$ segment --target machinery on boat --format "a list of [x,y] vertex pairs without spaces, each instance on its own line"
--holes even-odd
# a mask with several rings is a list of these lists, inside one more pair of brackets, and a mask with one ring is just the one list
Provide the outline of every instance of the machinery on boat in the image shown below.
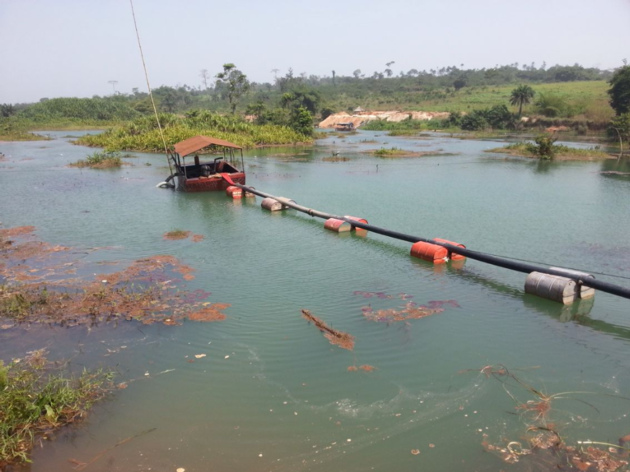
[[[169,152],[168,157],[172,173],[165,182],[160,183],[157,187],[167,187],[188,192],[223,191],[230,185],[220,174],[227,174],[232,181],[243,185],[246,183],[242,147],[224,140],[205,136],[196,136],[175,144]],[[213,160],[201,161],[199,155],[204,153],[213,156]],[[192,163],[186,163],[186,157],[193,155]],[[234,155],[240,150],[240,170],[238,169],[238,155]]]
[[344,132],[345,131],[353,131],[355,130],[354,123],[350,122],[346,123],[339,123],[335,126],[335,130]]

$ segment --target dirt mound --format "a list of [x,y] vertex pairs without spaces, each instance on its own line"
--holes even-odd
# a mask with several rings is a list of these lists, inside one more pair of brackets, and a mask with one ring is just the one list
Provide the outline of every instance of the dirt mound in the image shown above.
[[447,112],[431,112],[413,111],[409,112],[393,111],[362,111],[351,114],[344,112],[334,113],[318,124],[319,128],[333,128],[342,123],[352,123],[355,128],[360,127],[365,122],[373,120],[383,120],[393,122],[399,122],[410,118],[414,120],[446,119],[451,115]]

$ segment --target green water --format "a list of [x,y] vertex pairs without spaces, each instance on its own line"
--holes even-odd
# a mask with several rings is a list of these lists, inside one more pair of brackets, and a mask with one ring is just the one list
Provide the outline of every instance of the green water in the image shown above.
[[[139,154],[122,170],[93,171],[66,167],[91,151],[71,144],[63,131],[48,142],[0,143],[7,160],[0,162],[1,217],[3,226],[34,225],[41,240],[73,247],[86,262],[129,261],[156,254],[172,254],[196,269],[196,279],[186,283],[187,288],[211,291],[208,301],[229,303],[226,321],[169,327],[131,324],[67,329],[56,327],[0,330],[0,360],[17,357],[34,348],[47,347],[53,357],[74,357],[74,366],[111,366],[128,386],[100,405],[83,425],[66,430],[34,452],[30,471],[72,471],[68,458],[86,462],[119,441],[151,428],[158,429],[106,452],[86,470],[129,471],[294,471],[531,470],[531,461],[510,465],[482,449],[482,441],[505,445],[503,438],[520,442],[531,419],[522,418],[500,381],[479,372],[485,365],[502,364],[532,386],[547,393],[582,391],[554,402],[550,417],[568,442],[587,439],[616,443],[620,436],[630,433],[630,401],[618,397],[630,397],[630,301],[598,292],[593,302],[567,307],[522,293],[525,275],[467,260],[463,268],[433,265],[409,258],[409,244],[374,235],[335,234],[323,230],[323,221],[293,212],[273,215],[260,209],[260,201],[232,201],[223,194],[184,194],[154,187],[168,175],[163,156]],[[452,139],[438,135],[422,139],[394,138],[370,131],[342,139],[330,137],[311,148],[252,150],[245,155],[249,185],[319,210],[363,217],[375,225],[425,237],[443,237],[485,252],[614,275],[597,277],[625,286],[630,285],[630,178],[599,173],[604,170],[630,171],[628,162],[541,162],[482,152],[501,143]],[[442,313],[407,323],[379,323],[365,319],[361,308],[390,309],[406,304],[397,294],[405,294],[418,304],[454,300]],[[355,350],[349,352],[332,345],[299,315],[305,307],[337,329],[356,336]],[[452,156],[393,159],[372,158],[367,151],[381,146],[456,153]],[[162,240],[162,234],[179,227],[206,236],[202,243]],[[512,382],[507,389],[522,402],[538,399]],[[349,366],[369,364],[377,368],[372,372],[347,372]],[[366,298],[356,291],[389,293],[393,298]],[[334,152],[351,159],[346,162],[324,162]],[[191,364],[187,360],[200,353],[208,355]],[[108,247],[96,252],[82,250],[94,247]]]

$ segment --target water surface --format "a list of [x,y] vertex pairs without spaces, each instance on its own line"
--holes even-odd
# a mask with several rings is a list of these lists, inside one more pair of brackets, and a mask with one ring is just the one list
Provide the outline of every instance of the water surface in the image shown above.
[[[298,213],[269,214],[254,201],[232,201],[223,194],[184,194],[154,187],[168,175],[164,155],[135,154],[121,170],[99,171],[66,167],[92,150],[70,144],[69,132],[58,132],[50,142],[0,143],[7,160],[0,163],[3,226],[34,225],[41,240],[78,248],[109,247],[82,256],[87,262],[130,261],[156,254],[172,254],[197,270],[187,288],[211,291],[209,301],[230,303],[225,322],[203,324],[188,322],[178,327],[127,324],[89,328],[17,328],[0,332],[0,358],[6,360],[45,345],[53,356],[74,357],[75,365],[112,366],[129,386],[95,409],[85,424],[62,432],[55,441],[35,450],[31,471],[71,471],[70,457],[85,462],[119,441],[151,428],[158,429],[108,451],[89,469],[113,471],[152,470],[220,471],[507,470],[528,470],[524,462],[510,466],[482,449],[483,440],[502,445],[502,437],[520,441],[528,424],[499,380],[480,372],[484,366],[501,364],[544,393],[585,391],[553,404],[552,415],[567,441],[590,439],[614,443],[630,431],[628,418],[630,387],[629,301],[598,292],[593,302],[566,307],[522,293],[525,275],[467,260],[464,266],[436,266],[409,258],[409,244],[376,235],[334,234],[323,230],[323,221]],[[249,185],[319,210],[362,217],[376,225],[424,237],[442,237],[481,251],[559,266],[590,270],[603,280],[630,286],[630,178],[600,171],[629,171],[627,162],[543,162],[483,152],[500,142],[460,140],[438,135],[415,139],[389,137],[379,132],[361,132],[343,139],[332,135],[311,148],[251,150],[245,156]],[[399,308],[408,302],[455,301],[441,313],[406,323],[380,323],[367,320],[361,310]],[[357,338],[352,352],[333,346],[300,316],[303,308]],[[384,146],[456,155],[394,159],[374,158],[368,151]],[[162,234],[177,228],[204,235],[204,242],[165,241]],[[507,389],[521,402],[538,399],[529,392],[511,386]],[[377,370],[348,372],[348,366],[373,365]],[[335,153],[350,160],[343,162],[322,161]],[[191,363],[187,361],[200,352],[208,356]]]

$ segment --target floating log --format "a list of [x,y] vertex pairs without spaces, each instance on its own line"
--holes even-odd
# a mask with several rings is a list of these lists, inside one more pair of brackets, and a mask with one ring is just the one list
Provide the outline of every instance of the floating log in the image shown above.
[[308,310],[302,308],[302,316],[309,321],[314,323],[317,328],[321,331],[331,344],[335,344],[344,349],[353,350],[354,344],[354,337],[350,334],[338,331],[328,326],[320,319],[316,317]]

